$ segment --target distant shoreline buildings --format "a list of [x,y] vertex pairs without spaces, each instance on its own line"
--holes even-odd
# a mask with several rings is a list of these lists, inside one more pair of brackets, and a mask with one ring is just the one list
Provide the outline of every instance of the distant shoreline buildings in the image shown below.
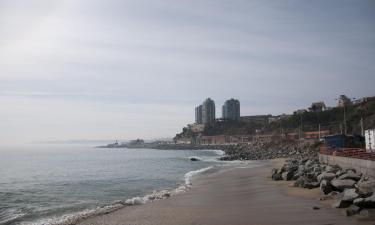
[[[203,103],[195,108],[195,124],[202,125],[213,124],[217,121],[240,121],[247,122],[251,121],[256,122],[261,122],[267,124],[285,118],[292,116],[293,115],[284,114],[277,116],[273,116],[270,114],[265,115],[247,116],[241,116],[240,107],[240,101],[236,99],[232,98],[225,101],[222,107],[222,117],[217,119],[216,120],[215,106],[215,102],[211,98],[207,98]],[[294,115],[300,115],[309,112],[321,112],[333,109],[331,107],[327,107],[323,101],[319,101],[317,102],[313,102],[309,108],[305,109],[300,109],[293,112]],[[351,99],[344,95],[340,95],[336,100],[338,101],[337,106],[344,108],[351,105],[360,104],[366,102],[368,98],[354,99],[356,98]]]
[[[211,98],[207,98],[203,103],[195,108],[195,123],[198,124],[211,124],[215,123],[216,120],[215,103]],[[240,119],[240,104],[239,100],[235,99],[231,98],[233,99],[226,100],[223,106],[222,107],[222,119],[224,120],[228,120],[239,121]]]

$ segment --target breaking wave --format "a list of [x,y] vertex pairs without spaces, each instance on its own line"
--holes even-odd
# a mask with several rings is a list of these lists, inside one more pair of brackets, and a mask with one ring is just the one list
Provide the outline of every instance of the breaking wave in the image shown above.
[[140,205],[155,201],[161,200],[184,192],[188,190],[192,185],[192,177],[207,171],[213,168],[212,166],[208,167],[186,173],[184,177],[185,183],[172,190],[167,190],[155,191],[142,197],[136,197],[130,198],[124,201],[120,200],[106,206],[100,207],[93,209],[89,209],[76,213],[66,214],[62,216],[39,220],[35,222],[21,222],[20,225],[70,225],[75,224],[85,219],[95,216],[109,213],[118,210],[122,208],[136,205]]

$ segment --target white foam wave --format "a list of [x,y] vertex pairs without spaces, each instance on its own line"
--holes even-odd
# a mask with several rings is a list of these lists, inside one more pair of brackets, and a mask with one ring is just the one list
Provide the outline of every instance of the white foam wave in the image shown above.
[[141,205],[150,202],[164,199],[184,192],[192,185],[191,178],[196,175],[206,171],[212,168],[212,166],[200,169],[195,171],[191,171],[185,174],[185,184],[182,184],[172,191],[168,190],[154,191],[153,193],[146,195],[142,197],[135,197],[128,199],[124,201],[117,201],[110,205],[93,209],[89,209],[82,211],[78,213],[67,214],[59,217],[55,217],[41,220],[34,222],[24,222],[20,225],[65,225],[76,224],[80,221],[93,216],[109,213],[128,206]]
[[185,174],[185,185],[190,186],[192,185],[191,178],[196,175],[204,172],[210,169],[212,169],[212,166],[204,168],[194,171],[191,171]]
[[222,150],[207,150],[205,151],[210,151],[215,153],[216,154],[220,156],[222,156],[226,153]]

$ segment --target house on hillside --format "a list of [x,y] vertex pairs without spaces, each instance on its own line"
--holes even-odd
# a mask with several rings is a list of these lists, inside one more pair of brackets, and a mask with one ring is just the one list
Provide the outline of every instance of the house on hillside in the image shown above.
[[326,110],[326,106],[324,102],[322,101],[318,102],[316,102],[312,103],[311,107],[309,109],[310,112],[321,112]]

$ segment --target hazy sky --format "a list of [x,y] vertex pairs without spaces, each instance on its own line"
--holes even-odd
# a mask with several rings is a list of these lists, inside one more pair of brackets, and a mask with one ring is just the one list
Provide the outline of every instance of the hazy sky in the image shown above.
[[35,0],[0,0],[0,143],[79,139],[116,139],[171,137],[185,125],[194,121],[194,107],[208,97],[214,98],[217,108],[217,114],[221,115],[221,106],[225,100],[234,97],[241,101],[242,115],[291,113],[294,109],[305,108],[313,101],[323,100],[330,105],[334,105],[334,98],[343,93],[351,97],[358,97],[375,95],[375,1],[315,0],[308,1],[294,0],[253,1],[249,0],[192,0],[188,1],[164,0],[71,0],[67,1]]

